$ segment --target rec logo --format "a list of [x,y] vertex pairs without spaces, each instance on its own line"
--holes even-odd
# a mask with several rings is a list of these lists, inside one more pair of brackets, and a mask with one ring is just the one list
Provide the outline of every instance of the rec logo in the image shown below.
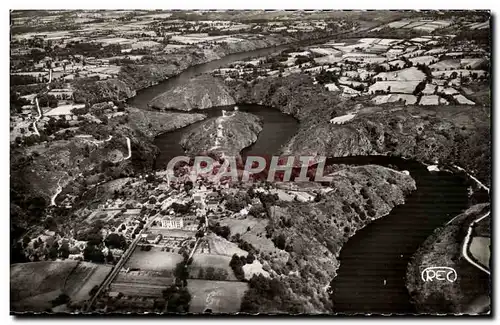
[[428,267],[423,270],[421,274],[421,277],[424,282],[443,281],[447,281],[452,283],[457,280],[457,273],[453,268],[449,267],[441,266],[436,267]]

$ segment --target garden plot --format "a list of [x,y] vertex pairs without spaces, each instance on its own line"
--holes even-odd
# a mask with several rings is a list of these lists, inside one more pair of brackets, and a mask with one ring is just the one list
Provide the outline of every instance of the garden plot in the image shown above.
[[191,279],[193,280],[188,280],[188,285],[187,287],[192,298],[190,303],[189,312],[194,313],[203,313],[206,309],[210,309],[214,313],[234,313],[239,312],[242,299],[244,294],[248,288],[248,284],[244,282],[237,282],[198,280]]
[[436,95],[426,95],[422,96],[419,102],[419,105],[447,105],[449,104],[447,100]]
[[401,94],[388,94],[386,95],[379,95],[372,99],[373,102],[378,105],[387,103],[400,102],[401,102],[407,105],[411,105],[416,104],[417,100],[417,97],[413,95]]
[[419,57],[410,58],[409,61],[410,61],[415,65],[419,64],[428,65],[432,64],[438,61],[438,58],[431,56],[417,56]]
[[396,93],[412,94],[416,87],[421,81],[379,81],[369,87],[369,93],[373,94],[377,91],[385,91],[389,92]]
[[175,269],[176,264],[177,264],[183,260],[183,258],[181,254],[162,251],[156,247],[152,247],[150,251],[141,251],[139,247],[136,247],[130,258],[126,264],[125,268],[145,270],[163,271],[163,270],[167,271]]
[[415,67],[405,69],[401,70],[392,72],[383,72],[378,74],[374,76],[374,78],[383,81],[416,81],[420,82],[426,79],[426,75],[422,71]]

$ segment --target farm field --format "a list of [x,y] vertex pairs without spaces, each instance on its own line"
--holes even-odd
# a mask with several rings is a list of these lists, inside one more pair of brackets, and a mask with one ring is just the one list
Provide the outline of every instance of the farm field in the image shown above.
[[124,267],[126,268],[135,269],[146,270],[163,271],[174,270],[176,265],[184,259],[181,254],[162,251],[156,247],[152,247],[150,251],[141,251],[138,246],[134,251]]
[[80,262],[80,265],[78,266],[78,270],[82,269],[85,271],[80,275],[81,272],[78,272],[78,276],[75,276],[76,272],[73,272],[68,279],[68,283],[74,283],[75,286],[71,293],[68,292],[72,302],[83,302],[89,298],[89,293],[95,285],[100,285],[104,280],[111,270],[113,266],[107,265],[98,265],[90,263],[84,262]]
[[141,271],[132,271],[127,273],[121,272],[113,282],[111,285],[111,292],[121,292],[124,296],[141,297],[161,297],[163,290],[174,282],[173,272],[170,272],[170,276],[159,276],[159,274],[155,272]]
[[425,79],[426,75],[422,71],[415,67],[405,69],[394,72],[382,72],[374,76],[374,78],[380,78],[384,81],[421,81]]
[[212,233],[205,237],[208,241],[210,249],[211,254],[228,256],[232,257],[235,253],[239,256],[245,256],[249,253],[239,248],[238,249],[238,245],[223,238]]
[[230,281],[235,281],[237,280],[229,264],[231,260],[230,256],[219,255],[209,254],[203,254],[195,253],[193,256],[193,261],[189,268],[191,277],[198,278],[200,274],[200,269],[203,269],[206,274],[207,268],[211,267],[215,269],[215,273],[222,273],[226,274],[225,280]]
[[409,58],[409,62],[410,61],[415,65],[420,64],[429,65],[433,62],[437,62],[438,60],[438,58],[431,56],[418,56],[420,57]]
[[67,294],[73,303],[80,303],[88,299],[88,294],[92,287],[101,283],[112,268],[106,265],[98,265],[86,262],[68,261],[61,261],[51,262],[43,261],[11,265],[11,287],[10,291],[12,304],[12,310],[35,311],[42,311],[52,307],[51,301],[56,298],[59,294],[63,293]]
[[18,301],[23,299],[63,288],[66,280],[78,263],[77,261],[60,262],[44,261],[40,262],[35,262],[10,265],[10,293],[12,301]]
[[420,81],[378,81],[369,87],[369,92],[374,93],[378,90],[382,91],[386,91],[398,93],[412,94],[419,82]]
[[419,105],[447,105],[448,103],[445,99],[440,97],[436,95],[425,95],[423,96],[422,96],[419,102]]
[[110,287],[111,292],[121,292],[124,296],[133,297],[162,297],[162,291],[166,289],[166,286],[151,285],[147,284],[123,283],[117,283],[113,282]]
[[433,70],[445,70],[456,69],[460,68],[460,60],[456,59],[450,59],[448,60],[443,60],[435,63],[429,66],[430,69]]
[[401,94],[389,94],[385,95],[380,95],[373,98],[373,102],[378,105],[380,104],[396,102],[402,101],[409,105],[415,104],[417,101],[417,97],[413,95]]
[[248,284],[244,282],[211,281],[203,280],[188,280],[188,289],[192,297],[189,311],[193,313],[202,313],[207,309],[211,309],[213,313],[232,313],[239,312],[242,298],[248,288]]
[[440,78],[444,78],[442,77],[449,78],[455,71],[459,77],[461,73],[464,76],[469,76],[475,73],[478,76],[482,76],[486,74],[486,71],[482,70],[475,70],[459,69],[455,69],[457,70],[439,71],[433,71],[432,73],[433,77]]
[[150,230],[151,233],[160,234],[162,234],[162,236],[181,237],[185,237],[186,238],[190,237],[194,237],[196,232],[192,231],[188,231],[176,229],[169,229],[158,227],[151,227]]
[[476,236],[478,237],[473,237],[470,246],[470,251],[472,256],[482,265],[489,267],[490,263],[490,251],[491,239],[488,237],[484,237]]

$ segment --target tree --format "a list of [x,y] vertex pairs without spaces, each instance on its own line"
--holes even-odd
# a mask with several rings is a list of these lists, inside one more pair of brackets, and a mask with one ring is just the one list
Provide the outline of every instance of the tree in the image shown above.
[[101,250],[96,247],[93,245],[86,244],[88,245],[85,248],[83,253],[85,261],[89,261],[97,263],[104,263],[105,257]]
[[89,292],[89,296],[91,296],[91,297],[95,295],[97,292],[99,288],[99,286],[98,285],[94,285],[94,286]]
[[112,250],[109,250],[107,255],[106,258],[106,262],[109,263],[113,263],[114,261],[114,257],[111,251]]
[[167,312],[173,312],[184,313],[189,311],[189,307],[191,299],[191,296],[187,288],[177,286],[174,284],[166,289],[162,292],[163,296],[166,301],[167,305]]
[[117,233],[113,233],[109,235],[108,236],[105,241],[105,245],[109,248],[112,248],[125,249],[127,245],[125,237],[123,235],[115,234]]
[[255,259],[255,256],[251,253],[249,253],[246,258],[246,263],[248,264],[252,264]]
[[64,259],[68,258],[70,253],[69,250],[68,246],[67,244],[63,244],[59,249],[59,256]]
[[69,303],[70,301],[70,299],[68,295],[64,293],[61,293],[56,299],[52,300],[52,306],[55,307],[60,305]]
[[279,234],[278,236],[273,238],[273,241],[277,248],[282,249],[282,250],[285,249],[286,243],[286,238],[283,234]]

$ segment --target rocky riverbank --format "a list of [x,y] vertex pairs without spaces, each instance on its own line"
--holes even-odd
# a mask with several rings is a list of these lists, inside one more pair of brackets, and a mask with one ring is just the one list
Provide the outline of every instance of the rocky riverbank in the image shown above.
[[174,109],[184,111],[189,111],[193,109],[204,109],[212,107],[235,105],[234,99],[230,94],[227,88],[219,78],[215,78],[210,75],[206,74],[194,78],[165,92],[151,100],[149,104],[152,107],[158,109]]
[[213,153],[211,154],[230,156],[239,156],[240,151],[249,146],[257,140],[258,135],[262,129],[262,122],[260,118],[252,114],[241,112],[230,111],[226,113],[227,115],[214,118],[202,123],[196,128],[185,134],[181,140],[181,145],[186,151],[186,153],[192,155]]
[[[300,129],[287,145],[283,153],[296,155],[300,154],[321,155],[336,157],[360,155],[395,155],[435,164],[457,164],[473,174],[486,184],[490,184],[491,157],[490,150],[491,139],[490,120],[490,107],[455,105],[432,107],[410,106],[373,107],[367,102],[342,101],[336,94],[329,92],[319,84],[314,84],[312,78],[306,75],[293,75],[282,78],[271,77],[256,81],[251,84],[236,83],[228,84],[237,103],[255,103],[275,107],[297,118],[300,122]],[[352,112],[354,117],[342,124],[329,123],[331,119],[347,114]]]
[[416,189],[415,181],[407,174],[377,165],[355,166],[337,165],[331,175],[333,179],[330,185],[331,191],[319,196],[312,202],[304,202],[295,201],[289,202],[265,200],[269,218],[264,235],[260,233],[261,227],[253,227],[240,237],[254,246],[263,258],[264,268],[280,281],[284,289],[280,300],[269,300],[259,294],[258,290],[250,289],[243,300],[242,312],[268,312],[272,310],[279,312],[330,313],[333,307],[329,295],[328,288],[340,265],[338,258],[340,251],[349,238],[371,222],[386,215],[397,205],[404,204],[406,196]]
[[173,53],[156,54],[151,58],[150,62],[144,64],[128,65],[122,66],[118,75],[118,78],[105,80],[84,79],[76,80],[72,84],[75,91],[74,94],[76,102],[86,102],[95,103],[108,100],[127,99],[135,96],[137,91],[157,84],[171,77],[179,74],[191,66],[205,63],[222,58],[225,56],[235,53],[252,51],[258,49],[296,42],[297,40],[291,37],[278,35],[267,35],[265,36],[253,35],[240,42],[234,43],[222,44],[211,48],[201,49],[195,46],[181,49]]
[[[413,256],[407,268],[406,284],[411,297],[411,300],[418,312],[425,313],[458,313],[479,312],[477,303],[482,301],[481,297],[490,297],[490,280],[488,275],[474,267],[461,256],[462,244],[468,229],[470,222],[487,212],[490,208],[490,204],[479,204],[471,207],[447,225],[437,229],[421,246]],[[434,267],[436,266],[445,266],[453,268],[457,273],[457,278],[456,282],[440,281],[424,282],[421,278],[421,272],[427,267]]]
[[202,120],[206,118],[206,115],[202,114],[191,114],[179,112],[167,112],[151,111],[128,107],[129,117],[129,125],[133,128],[141,132],[152,141],[157,136],[163,133],[182,128],[186,126]]

